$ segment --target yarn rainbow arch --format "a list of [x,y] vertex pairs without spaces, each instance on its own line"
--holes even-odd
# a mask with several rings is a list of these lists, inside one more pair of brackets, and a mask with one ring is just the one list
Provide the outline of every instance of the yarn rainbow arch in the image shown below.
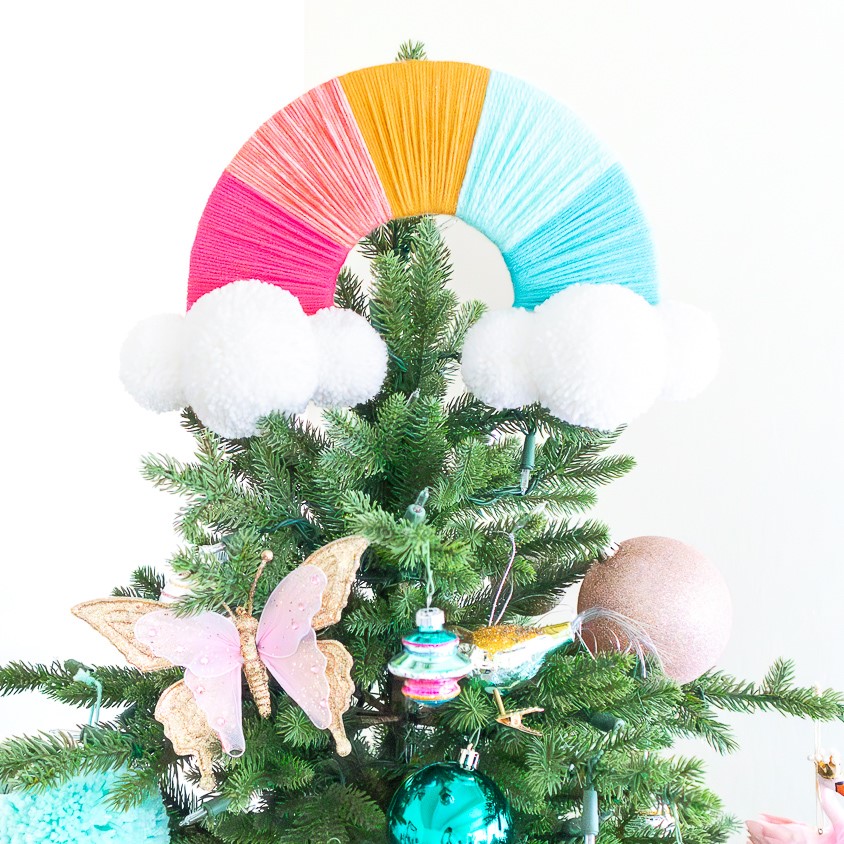
[[243,146],[221,176],[202,215],[191,256],[187,307],[209,292],[239,279],[260,279],[292,292],[308,315],[332,305],[337,275],[349,251],[371,230],[391,219],[429,213],[454,215],[480,230],[500,249],[512,278],[515,307],[533,308],[561,290],[578,283],[610,283],[626,287],[655,305],[658,296],[653,250],[647,226],[629,182],[621,167],[569,109],[524,81],[475,65],[455,62],[407,61],[361,69],[318,85],[267,120]]
[[377,396],[387,372],[388,352],[383,338],[364,316],[332,306],[338,274],[350,250],[373,229],[392,219],[428,214],[452,214],[483,232],[501,251],[513,282],[514,307],[485,313],[467,333],[460,363],[467,388],[488,405],[509,409],[540,402],[556,417],[576,425],[610,430],[646,411],[659,397],[685,398],[697,393],[713,377],[717,361],[717,331],[707,316],[688,306],[660,304],[651,236],[629,181],[617,161],[569,109],[523,81],[482,67],[458,62],[408,61],[357,70],[317,86],[271,117],[246,142],[220,177],[201,216],[191,255],[186,314],[151,318],[136,326],[121,352],[121,379],[140,405],[159,412],[190,406],[206,426],[223,437],[241,438],[257,434],[261,418],[272,412],[299,413],[312,401],[323,407],[351,407]]

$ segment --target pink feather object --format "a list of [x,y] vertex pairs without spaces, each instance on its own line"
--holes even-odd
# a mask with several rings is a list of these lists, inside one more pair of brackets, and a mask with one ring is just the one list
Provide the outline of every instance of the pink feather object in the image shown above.
[[758,819],[745,821],[751,844],[799,844],[811,842],[822,844],[844,844],[844,783],[841,779],[841,767],[835,755],[827,755],[815,759],[817,774],[817,792],[820,805],[831,826],[820,831],[817,826],[802,823],[789,819],[772,815],[762,814]]

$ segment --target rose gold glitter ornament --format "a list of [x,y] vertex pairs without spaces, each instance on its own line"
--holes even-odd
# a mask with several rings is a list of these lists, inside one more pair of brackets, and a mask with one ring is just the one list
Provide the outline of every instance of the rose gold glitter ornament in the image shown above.
[[[730,596],[725,582],[717,569],[699,552],[678,540],[664,537],[649,536],[634,538],[621,543],[616,552],[607,559],[593,564],[582,584],[578,601],[578,612],[598,607],[615,611],[632,620],[648,635],[663,664],[665,674],[679,683],[691,682],[713,666],[723,651],[728,641],[732,615]],[[599,650],[625,649],[627,642],[625,636],[616,629],[612,621],[598,620],[588,624],[583,633],[587,646],[593,641]]]

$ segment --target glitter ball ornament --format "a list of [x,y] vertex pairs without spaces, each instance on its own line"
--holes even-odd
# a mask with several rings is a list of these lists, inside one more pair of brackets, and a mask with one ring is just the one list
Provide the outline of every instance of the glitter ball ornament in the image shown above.
[[416,617],[417,629],[402,639],[403,651],[389,661],[388,670],[396,676],[404,678],[403,693],[407,698],[431,706],[439,705],[458,696],[460,692],[458,680],[468,675],[472,670],[471,662],[458,652],[459,640],[457,635],[444,629],[445,618],[443,610],[433,607],[418,610]]
[[[648,536],[625,540],[611,557],[592,566],[584,579],[578,599],[578,613],[597,607],[612,610],[630,619],[648,635],[667,675],[679,683],[687,683],[697,678],[716,663],[728,642],[732,613],[729,592],[721,574],[701,553],[676,539]],[[612,620],[597,619],[584,627],[583,637],[588,646],[593,643],[600,650],[610,650],[626,647],[627,639]]]
[[392,844],[495,844],[510,844],[513,840],[513,826],[507,799],[493,781],[476,770],[478,755],[470,746],[462,751],[459,762],[442,762],[428,765],[407,778],[394,795],[387,812],[388,841]]
[[107,800],[121,770],[76,777],[58,786],[39,792],[16,792],[0,795],[0,840],[5,844],[39,844],[44,841],[54,844],[167,844],[170,840],[168,817],[160,795],[156,792],[139,804],[124,812],[110,806]]

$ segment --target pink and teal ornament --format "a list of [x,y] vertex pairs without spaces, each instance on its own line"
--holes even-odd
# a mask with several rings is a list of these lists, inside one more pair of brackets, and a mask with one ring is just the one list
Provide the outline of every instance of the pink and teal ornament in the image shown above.
[[470,745],[461,752],[459,762],[439,762],[423,767],[405,780],[395,794],[387,811],[388,839],[391,844],[510,844],[514,839],[513,823],[507,798],[491,779],[477,771],[478,755]]
[[444,629],[445,617],[441,608],[427,607],[418,611],[416,615],[417,629],[402,638],[403,650],[388,663],[388,669],[393,675],[404,678],[403,693],[407,698],[429,706],[436,706],[453,699],[461,693],[458,681],[472,672],[472,663],[458,651],[459,639],[455,633]]

